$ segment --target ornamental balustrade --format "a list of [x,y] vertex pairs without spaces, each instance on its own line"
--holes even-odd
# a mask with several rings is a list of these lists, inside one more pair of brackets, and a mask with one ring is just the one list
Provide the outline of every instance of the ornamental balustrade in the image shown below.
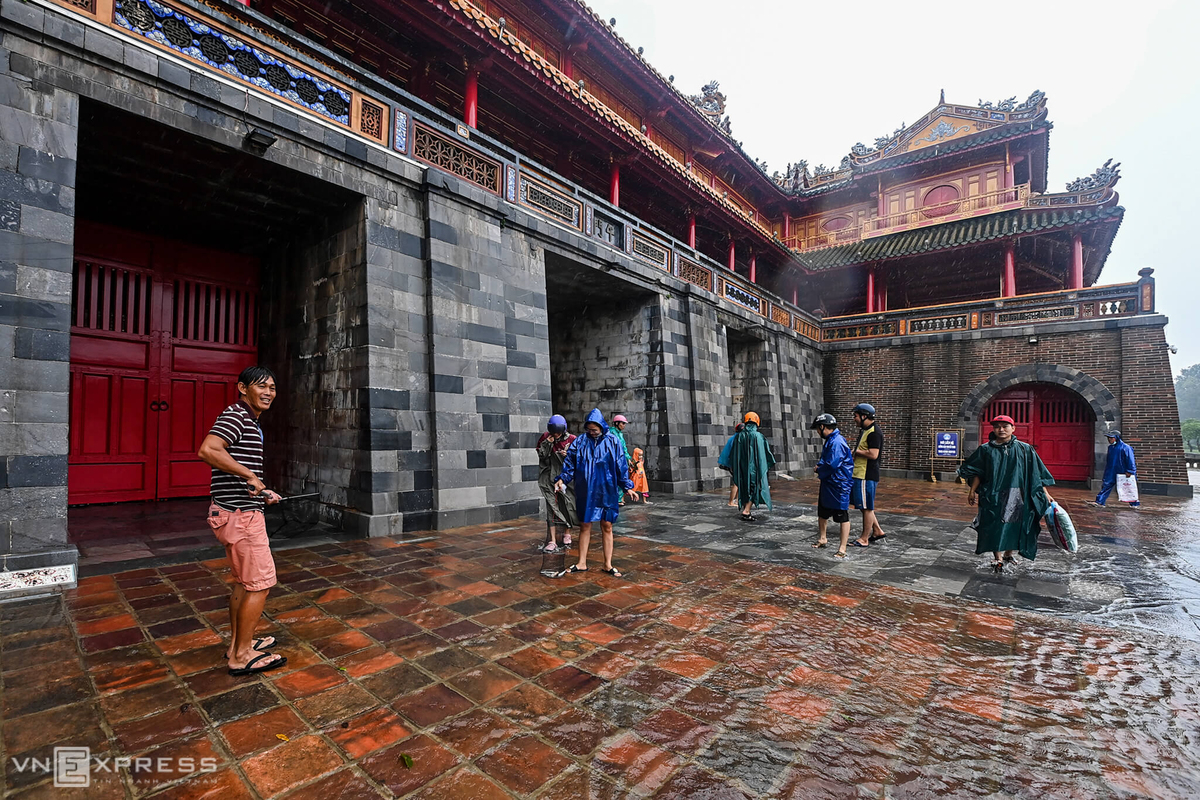
[[990,299],[930,307],[903,309],[879,313],[842,316],[824,319],[820,340],[830,342],[904,336],[919,336],[968,331],[1007,328],[1049,323],[1129,316],[1154,312],[1153,299],[1154,283],[1147,272],[1143,280],[1131,283],[1100,286],[1077,290],[1067,290],[1003,299]]
[[[834,230],[794,236],[784,241],[788,247],[801,252],[848,244],[879,236],[1026,207],[1031,199],[1029,183],[982,194],[936,202],[928,206],[869,219],[860,224]],[[1075,192],[1072,197],[1084,194]],[[1043,197],[1038,195],[1039,204]]]

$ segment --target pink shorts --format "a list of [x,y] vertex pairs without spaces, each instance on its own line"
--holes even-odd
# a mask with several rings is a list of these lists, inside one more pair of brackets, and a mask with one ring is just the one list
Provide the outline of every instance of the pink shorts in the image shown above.
[[228,511],[212,503],[209,510],[208,521],[219,541],[225,548],[234,580],[248,591],[259,591],[268,589],[276,584],[276,572],[266,528],[264,515],[261,510],[245,511]]

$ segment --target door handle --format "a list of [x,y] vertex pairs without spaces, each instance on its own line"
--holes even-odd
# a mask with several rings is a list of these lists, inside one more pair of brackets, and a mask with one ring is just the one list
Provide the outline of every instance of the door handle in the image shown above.
[[160,405],[159,410],[161,411],[165,411],[169,410],[169,402],[165,401],[161,401],[159,405]]
[[156,412],[160,410],[161,406],[161,402],[156,400],[156,401],[151,402],[149,407],[149,409]]

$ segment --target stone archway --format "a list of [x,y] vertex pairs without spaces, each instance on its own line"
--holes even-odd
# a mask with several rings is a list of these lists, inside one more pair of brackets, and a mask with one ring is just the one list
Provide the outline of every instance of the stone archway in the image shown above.
[[1103,474],[1107,448],[1106,431],[1121,428],[1122,413],[1119,402],[1109,389],[1099,380],[1078,369],[1063,365],[1039,364],[1024,364],[999,372],[976,386],[969,392],[960,405],[958,419],[964,430],[964,453],[971,452],[980,445],[979,419],[989,402],[1000,392],[1021,384],[1032,383],[1057,384],[1069,389],[1081,396],[1091,407],[1096,419],[1094,438],[1092,475],[1097,477]]

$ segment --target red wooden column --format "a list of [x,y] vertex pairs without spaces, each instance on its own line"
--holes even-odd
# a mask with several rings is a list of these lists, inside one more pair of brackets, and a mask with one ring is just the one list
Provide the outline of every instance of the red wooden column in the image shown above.
[[690,213],[688,221],[688,228],[687,243],[690,248],[695,249],[696,247],[696,217],[694,213]]
[[611,166],[610,179],[610,195],[609,202],[614,206],[619,206],[620,194],[620,166],[614,161]]
[[798,286],[794,284],[792,291],[792,302],[793,306],[798,306]]
[[1003,297],[1016,297],[1017,291],[1015,273],[1015,245],[1011,242],[1006,245],[1004,254]]
[[251,7],[251,0],[238,0],[236,1],[247,7]]
[[1070,285],[1069,288],[1074,289],[1080,289],[1084,288],[1084,261],[1083,248],[1081,234],[1076,233],[1073,237],[1072,242],[1072,261]]
[[876,309],[875,304],[876,299],[875,292],[875,271],[874,267],[869,267],[867,274],[867,303],[866,314],[875,313]]
[[876,299],[875,304],[877,312],[884,312],[888,310],[887,289],[887,273],[885,269],[880,269],[876,279]]
[[749,266],[749,281],[752,283],[756,283],[756,255],[752,248],[750,253]]
[[876,229],[882,229],[883,225],[883,221],[886,215],[886,199],[882,187],[882,178],[877,178],[877,216]]
[[786,245],[791,246],[788,241],[791,237],[791,220],[790,213],[785,211],[783,217],[783,238]]
[[728,269],[732,272],[736,272],[736,245],[734,239],[730,237],[728,248]]
[[468,68],[464,98],[464,112],[463,121],[469,128],[477,128],[478,100],[478,71],[473,68]]

